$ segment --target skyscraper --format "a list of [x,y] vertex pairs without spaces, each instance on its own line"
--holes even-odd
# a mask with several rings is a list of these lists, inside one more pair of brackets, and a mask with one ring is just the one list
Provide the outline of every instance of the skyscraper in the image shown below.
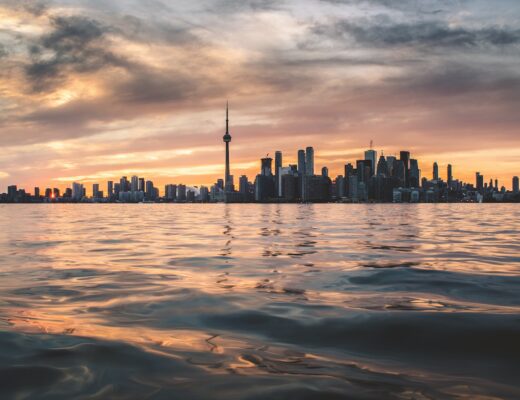
[[77,201],[81,200],[83,198],[84,188],[83,189],[83,184],[81,184],[74,182],[72,185],[72,198]]
[[452,165],[450,164],[448,164],[447,169],[447,178],[448,186],[450,187],[453,180],[452,167]]
[[414,188],[418,188],[419,187],[420,179],[420,171],[418,165],[418,161],[415,159],[410,159],[410,163],[409,182],[410,186]]
[[484,179],[483,175],[480,174],[480,172],[476,172],[476,188],[478,191],[482,191],[484,187]]
[[393,176],[394,166],[394,165],[396,162],[396,157],[394,156],[386,156],[386,159],[388,171],[389,176]]
[[261,159],[261,175],[264,176],[272,176],[272,158],[268,157],[266,157]]
[[99,184],[95,183],[94,185],[93,183],[92,193],[94,198],[98,198],[100,197],[99,194]]
[[314,151],[313,147],[307,147],[305,153],[305,165],[306,163],[305,170],[305,174],[309,176],[315,175],[314,174]]
[[437,162],[434,162],[433,167],[433,180],[438,181],[439,179],[439,170]]
[[520,190],[519,185],[519,178],[518,176],[514,176],[512,180],[512,190],[515,194],[519,193]]
[[232,184],[230,178],[230,165],[229,144],[231,141],[231,136],[229,132],[229,111],[228,104],[226,104],[226,132],[223,138],[224,143],[225,141],[226,149],[226,156],[225,163],[226,161],[225,170],[225,191],[232,191]]
[[131,191],[134,192],[138,191],[139,183],[139,178],[136,176],[132,176],[131,179]]
[[276,151],[275,154],[275,176],[277,176],[278,178],[279,172],[279,168],[283,167],[282,166],[282,152],[280,151]]
[[114,192],[114,188],[113,181],[108,181],[107,184],[107,190],[108,196],[109,198],[113,196]]
[[400,154],[400,161],[402,161],[404,169],[405,181],[404,183],[406,187],[409,187],[410,182],[409,181],[410,161],[410,152],[406,151],[401,151]]
[[378,162],[377,167],[377,175],[382,176],[389,176],[388,167],[387,161],[383,155],[381,155]]
[[120,180],[120,191],[123,192],[127,192],[128,190],[128,181],[126,176],[122,176]]
[[298,150],[298,172],[300,176],[301,176],[305,175],[306,171],[306,167],[305,152],[304,150]]
[[280,168],[282,168],[282,152],[280,151],[276,151],[275,154],[275,177],[276,191],[277,195],[279,193],[280,177]]
[[369,160],[371,164],[371,173],[373,176],[376,172],[377,152],[374,150],[370,149],[370,150],[365,151],[365,160]]

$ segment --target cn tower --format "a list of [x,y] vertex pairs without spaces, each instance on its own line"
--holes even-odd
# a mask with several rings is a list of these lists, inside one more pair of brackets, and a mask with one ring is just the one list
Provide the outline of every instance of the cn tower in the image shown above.
[[228,103],[226,105],[226,132],[223,138],[224,143],[225,141],[226,147],[226,155],[225,178],[225,185],[224,187],[226,192],[228,191],[232,191],[232,184],[230,176],[230,171],[229,144],[231,141],[231,136],[229,133],[229,110]]

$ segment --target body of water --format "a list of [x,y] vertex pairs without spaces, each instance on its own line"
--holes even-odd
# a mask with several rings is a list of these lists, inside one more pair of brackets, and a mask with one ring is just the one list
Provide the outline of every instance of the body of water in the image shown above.
[[483,204],[359,205],[337,204],[311,205],[267,205],[88,204],[82,205],[0,205],[0,399],[385,399],[520,398],[520,206]]

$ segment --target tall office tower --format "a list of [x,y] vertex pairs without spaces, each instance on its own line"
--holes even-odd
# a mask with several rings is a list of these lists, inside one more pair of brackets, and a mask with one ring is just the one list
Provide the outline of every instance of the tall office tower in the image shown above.
[[144,192],[145,190],[145,179],[143,178],[139,178],[138,192],[139,191],[140,191]]
[[512,189],[513,193],[518,194],[520,190],[519,183],[519,178],[518,176],[514,176],[512,179]]
[[47,198],[51,198],[52,196],[52,189],[50,188],[46,188],[45,193],[45,197]]
[[344,175],[345,179],[349,179],[347,178],[354,173],[354,168],[352,164],[351,163],[347,163],[344,167]]
[[357,160],[356,163],[357,174],[358,182],[363,182],[367,183],[372,174],[371,168],[372,164],[370,160]]
[[154,186],[152,181],[146,181],[145,184],[145,191],[146,195],[145,197],[149,200],[153,200],[154,194]]
[[232,185],[230,179],[230,163],[229,144],[232,140],[231,136],[229,132],[229,108],[227,103],[226,106],[226,131],[224,137],[223,135],[223,140],[225,144],[226,148],[225,163],[225,176],[224,183],[225,191],[233,191]]
[[400,154],[400,159],[403,163],[404,170],[405,176],[405,181],[404,183],[406,187],[410,187],[409,183],[410,161],[410,152],[406,151],[401,151]]
[[274,173],[275,177],[276,193],[280,192],[279,191],[279,181],[280,173],[279,171],[281,167],[282,169],[282,152],[280,151],[276,151],[275,154],[275,169]]
[[120,191],[123,192],[127,192],[128,190],[128,181],[126,176],[122,176],[120,180]]
[[349,189],[350,185],[349,182],[350,176],[354,174],[354,167],[351,163],[347,163],[346,165],[345,163],[345,194],[347,197],[351,197],[349,195]]
[[93,184],[92,191],[93,197],[95,198],[99,198],[99,184],[95,183],[97,184]]
[[203,186],[201,186],[199,192],[200,193],[199,196],[201,202],[208,202],[209,200],[209,190],[207,187]]
[[307,147],[305,153],[305,166],[306,164],[305,170],[305,174],[309,176],[313,176],[314,174],[314,151],[313,147]]
[[406,182],[406,177],[405,168],[404,164],[402,160],[397,160],[394,162],[393,175],[394,177],[398,178],[399,182],[399,186],[405,186]]
[[482,175],[478,172],[476,172],[476,188],[478,191],[482,191],[484,187],[484,179],[483,175]]
[[83,184],[81,184],[74,182],[72,185],[72,198],[77,201],[81,200],[83,197],[84,193],[84,189]]
[[39,187],[35,187],[34,190],[34,197],[39,198],[40,196],[40,189]]
[[381,155],[378,162],[376,171],[378,176],[389,176],[388,165],[386,160],[384,156],[382,155]]
[[108,196],[109,198],[113,196],[114,192],[114,186],[113,181],[108,181],[107,184],[107,190]]
[[420,171],[418,165],[418,161],[415,159],[410,159],[410,172],[409,176],[410,182],[410,186],[414,188],[418,188],[419,187],[420,179]]
[[268,157],[266,157],[261,159],[261,175],[264,176],[272,176],[272,158]]
[[276,151],[275,154],[275,176],[279,177],[279,168],[283,167],[282,166],[282,152],[280,151]]
[[448,186],[450,187],[452,183],[453,179],[452,169],[452,165],[450,164],[448,164],[447,169],[447,178]]
[[328,177],[329,175],[329,171],[327,167],[323,167],[322,170],[322,177]]
[[433,167],[433,180],[438,181],[439,179],[439,170],[437,162],[434,162]]
[[239,192],[243,195],[245,195],[249,193],[249,183],[248,178],[246,175],[242,175],[239,179]]
[[498,185],[498,181],[499,180],[495,179],[495,188],[498,192],[499,186]]
[[372,150],[369,150],[365,151],[365,160],[369,160],[371,163],[371,174],[374,175],[375,175],[376,171],[377,159],[377,153],[376,151],[371,149]]
[[394,156],[386,156],[386,159],[388,171],[388,176],[393,176],[394,166],[396,162],[396,157]]
[[167,184],[169,185],[165,185],[165,198],[168,200],[175,200],[176,198],[176,196],[177,186],[172,184]]
[[60,196],[60,190],[57,188],[53,188],[53,197],[55,198],[59,198]]
[[138,191],[139,183],[139,178],[136,176],[132,176],[131,181],[131,190],[132,192],[136,192]]
[[305,151],[303,150],[298,150],[298,172],[300,176],[301,176],[305,175],[306,171],[306,163],[305,156],[306,158]]
[[179,184],[177,188],[177,197],[178,201],[186,201],[186,186],[182,184]]

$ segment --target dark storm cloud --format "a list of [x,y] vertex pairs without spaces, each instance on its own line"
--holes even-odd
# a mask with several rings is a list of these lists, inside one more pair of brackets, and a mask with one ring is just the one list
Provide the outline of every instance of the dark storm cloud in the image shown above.
[[441,22],[431,21],[406,24],[402,23],[389,23],[385,21],[379,24],[375,21],[371,21],[359,23],[347,20],[342,20],[330,25],[320,24],[313,27],[312,32],[320,36],[325,36],[339,41],[351,38],[361,45],[380,47],[409,46],[444,47],[508,46],[520,43],[520,29],[513,29],[505,27],[490,27],[479,29],[472,29],[460,27],[456,28],[451,27]]
[[7,6],[12,9],[26,12],[35,16],[40,16],[45,15],[49,8],[49,1],[43,0],[3,0],[0,2],[2,6]]
[[126,62],[107,49],[108,45],[104,36],[109,30],[96,20],[77,16],[69,17],[55,17],[51,19],[53,31],[43,36],[35,43],[30,46],[30,52],[32,61],[26,68],[26,74],[32,85],[34,91],[40,91],[51,89],[67,77],[67,73],[74,72],[81,73],[97,71],[108,65],[119,66],[126,66]]

